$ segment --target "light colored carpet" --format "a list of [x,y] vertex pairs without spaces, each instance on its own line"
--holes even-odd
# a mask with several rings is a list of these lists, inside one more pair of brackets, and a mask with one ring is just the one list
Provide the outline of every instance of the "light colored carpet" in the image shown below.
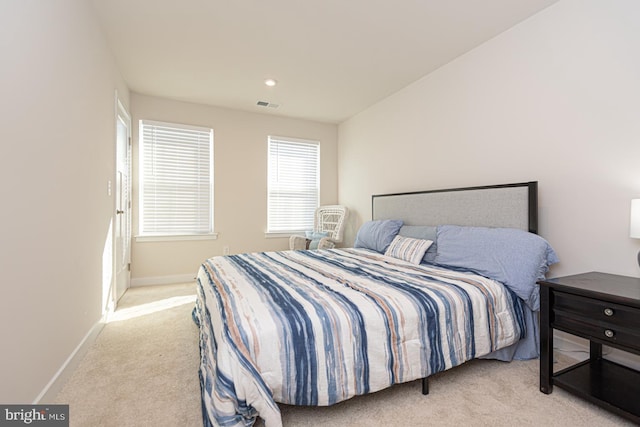
[[[198,372],[198,331],[191,319],[195,290],[194,284],[129,289],[121,300],[113,321],[106,326],[66,385],[62,389],[53,403],[70,404],[70,426],[202,426]],[[284,427],[323,426],[367,427],[378,426],[616,426],[633,425],[621,418],[556,388],[550,396],[538,392],[538,361],[504,363],[495,361],[477,360],[431,377],[429,396],[422,396],[420,381],[399,385],[370,395],[358,397],[330,407],[294,407],[282,405]]]

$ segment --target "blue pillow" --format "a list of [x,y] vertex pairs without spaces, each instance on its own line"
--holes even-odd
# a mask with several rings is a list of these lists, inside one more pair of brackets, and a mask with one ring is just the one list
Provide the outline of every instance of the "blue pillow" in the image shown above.
[[317,249],[321,239],[329,236],[329,232],[322,232],[306,231],[305,236],[308,241],[307,249]]
[[377,220],[364,223],[358,231],[354,245],[355,248],[362,248],[374,250],[380,253],[384,253],[395,237],[398,233],[400,228],[403,224],[403,220]]
[[539,291],[537,281],[544,278],[551,265],[559,261],[556,254],[547,241],[538,235],[517,229],[505,228],[465,227],[449,225],[438,226],[437,234],[438,250],[435,261],[439,265],[467,270],[503,283],[524,300],[528,307],[535,311],[539,309]]
[[434,243],[428,248],[421,262],[434,263],[437,251],[437,241],[436,243],[437,230],[437,226],[421,226],[403,225],[400,229],[398,233],[400,236],[432,241]]

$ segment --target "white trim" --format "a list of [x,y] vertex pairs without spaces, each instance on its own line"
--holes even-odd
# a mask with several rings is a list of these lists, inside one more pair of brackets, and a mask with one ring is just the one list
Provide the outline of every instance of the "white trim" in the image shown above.
[[192,235],[167,235],[161,236],[145,235],[141,235],[135,236],[136,242],[149,242],[172,241],[178,241],[201,240],[216,240],[218,237],[218,233],[210,233],[212,234]]
[[165,285],[187,283],[195,281],[195,273],[193,274],[186,274],[163,276],[151,277],[131,278],[131,287],[141,287],[146,286]]
[[177,127],[184,128],[189,130],[201,132],[208,133],[213,131],[213,129],[209,127],[200,126],[188,124],[177,123],[158,121],[143,119],[139,121],[153,126],[170,127],[174,128]]
[[268,135],[268,139],[281,140],[279,141],[292,142],[297,143],[312,144],[320,146],[320,141],[318,140],[303,139],[301,138],[288,137],[273,135]]
[[78,366],[86,354],[101,332],[105,325],[105,317],[103,316],[89,331],[51,379],[32,403],[33,405],[43,402],[52,402]]

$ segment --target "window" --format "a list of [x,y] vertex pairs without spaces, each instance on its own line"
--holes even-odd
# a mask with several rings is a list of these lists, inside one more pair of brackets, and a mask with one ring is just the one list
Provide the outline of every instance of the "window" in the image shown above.
[[183,125],[140,120],[140,211],[139,235],[147,236],[213,235],[213,130],[209,129]]
[[319,142],[269,136],[268,141],[268,233],[286,233],[313,230],[315,209],[319,206]]

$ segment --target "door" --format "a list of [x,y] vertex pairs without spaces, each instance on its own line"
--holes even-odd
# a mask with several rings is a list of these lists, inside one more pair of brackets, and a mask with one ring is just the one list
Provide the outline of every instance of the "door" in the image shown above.
[[118,99],[117,104],[116,137],[116,159],[115,214],[114,247],[115,245],[114,256],[116,290],[115,301],[119,300],[129,286],[130,282],[131,240],[131,140],[131,118]]

